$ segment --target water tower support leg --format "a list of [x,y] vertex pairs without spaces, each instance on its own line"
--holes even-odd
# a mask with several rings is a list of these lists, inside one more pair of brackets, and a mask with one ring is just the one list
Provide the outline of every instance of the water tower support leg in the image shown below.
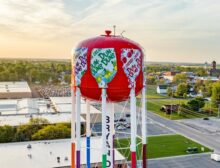
[[75,148],[75,119],[76,115],[75,110],[75,97],[74,88],[71,88],[71,92],[72,106],[72,110],[71,117],[72,115],[71,122],[71,168],[75,168],[75,158],[76,160],[75,151],[76,153]]
[[90,138],[91,134],[90,125],[90,104],[89,100],[86,100],[87,113],[86,114],[86,147],[87,145],[86,150],[86,154],[87,166],[85,167],[90,168]]
[[147,149],[146,151],[147,146],[146,141],[147,143],[147,127],[146,112],[146,104],[145,100],[146,102],[145,97],[146,87],[144,86],[142,90],[142,125],[141,123],[142,127],[142,153],[143,151],[142,158],[142,162],[143,168],[147,168]]
[[136,120],[136,101],[135,92],[135,88],[132,88],[130,92],[130,105],[131,121],[131,144],[130,148],[131,154],[131,168],[136,168],[136,163],[137,165],[136,160],[136,129],[137,125]]
[[113,103],[109,103],[109,101],[106,105],[107,110],[106,121],[106,143],[107,159],[107,165],[105,165],[109,168],[114,168],[114,132],[115,134],[114,127],[114,107]]
[[80,121],[81,117],[80,115],[81,113],[81,102],[80,89],[78,88],[76,88],[76,143],[77,141],[76,146],[76,168],[80,168],[80,155],[81,145],[80,141],[81,133],[81,119]]
[[104,88],[102,88],[102,168],[106,168],[107,164],[107,158],[106,143],[106,112],[107,114],[106,109],[106,89]]

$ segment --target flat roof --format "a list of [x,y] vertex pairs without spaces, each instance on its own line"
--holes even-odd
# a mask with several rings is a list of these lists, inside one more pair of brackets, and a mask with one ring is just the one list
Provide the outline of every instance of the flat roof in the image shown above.
[[[52,103],[56,109],[57,111],[62,112],[70,112],[72,111],[71,98],[72,97],[50,97],[50,99]],[[85,101],[82,98],[81,100],[81,114],[86,114],[87,109]],[[90,113],[93,114],[101,114],[101,111],[97,109],[91,105],[90,106]]]
[[[3,116],[4,115],[0,116],[0,126],[7,125],[16,126],[28,123],[30,119],[30,115],[17,115]],[[49,114],[33,115],[32,114],[32,118],[42,118],[46,119],[51,123],[72,122],[71,121],[71,114],[69,113],[59,113],[53,114],[47,113]],[[82,116],[81,118],[81,122],[85,122],[85,120]]]
[[53,108],[51,107],[47,107],[47,104],[50,104],[50,101],[45,99],[31,98],[26,98],[22,99],[0,99],[0,111],[2,115],[13,115],[22,114],[24,115],[34,113],[50,113],[55,112]]
[[22,92],[31,92],[31,90],[27,82],[25,81],[17,81],[15,82],[0,82],[0,93],[8,93],[17,92],[15,93]]
[[[70,139],[66,139],[62,140],[39,141],[24,142],[16,143],[8,143],[0,144],[0,163],[1,167],[13,168],[18,166],[24,168],[40,168],[38,167],[44,168],[55,167],[70,166],[71,157],[70,156],[71,150],[70,152],[71,146]],[[91,137],[91,163],[102,163],[102,152],[101,148],[102,144],[102,141],[101,137]],[[86,164],[86,138],[81,138],[81,164]],[[125,161],[125,158],[115,149],[115,161]],[[57,157],[60,157],[60,163],[57,162]],[[29,144],[31,145],[31,149],[28,149],[27,146]],[[66,156],[69,160],[64,160]],[[31,159],[30,157],[31,154]]]

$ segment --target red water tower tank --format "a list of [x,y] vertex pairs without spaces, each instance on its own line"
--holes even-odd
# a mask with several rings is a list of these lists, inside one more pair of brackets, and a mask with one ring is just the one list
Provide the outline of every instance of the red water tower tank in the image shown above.
[[[97,101],[101,101],[101,91],[102,87],[105,87],[107,92],[107,101],[118,102],[123,101],[129,98],[130,90],[135,84],[135,90],[136,96],[140,92],[143,86],[143,68],[144,66],[143,61],[144,55],[141,46],[133,41],[123,37],[111,35],[111,31],[106,31],[106,35],[103,35],[85,40],[78,44],[75,50],[75,61],[73,61],[73,77],[75,80],[74,85],[80,88],[81,94],[84,97],[88,99]],[[108,67],[104,72],[100,70],[104,66]],[[106,81],[106,85],[102,84],[101,80]],[[134,81],[130,81],[133,77]],[[128,76],[132,77],[130,80]]]

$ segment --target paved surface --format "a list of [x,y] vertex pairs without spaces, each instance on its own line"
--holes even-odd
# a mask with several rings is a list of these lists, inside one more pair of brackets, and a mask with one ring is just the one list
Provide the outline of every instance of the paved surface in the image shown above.
[[177,120],[183,124],[198,130],[201,132],[205,133],[214,134],[220,134],[220,119],[218,118],[213,117],[209,117],[209,120],[204,120],[203,118],[189,119]]
[[[148,130],[148,135],[152,136],[156,135],[169,134],[174,134],[174,132],[167,128],[163,126],[162,126],[155,122],[151,120],[148,120],[147,128]],[[120,131],[116,129],[116,137],[130,137],[130,129],[125,129],[127,130]],[[93,125],[92,126],[92,131],[95,133],[97,133],[97,135],[101,135],[102,126],[101,123],[97,123]],[[141,129],[137,129],[138,135],[141,136]],[[137,126],[140,127],[140,126],[141,125]]]
[[[180,134],[201,144],[215,150],[216,151],[220,152],[220,133],[214,133],[202,132],[197,129],[195,129],[179,122],[174,120],[170,120],[165,118],[163,118],[156,114],[148,111],[148,118],[152,120],[160,125],[172,130],[174,132]],[[129,106],[126,104],[121,103],[116,105],[116,110],[119,110],[123,112],[129,112]],[[138,120],[141,118],[140,113],[140,108],[137,108]]]
[[210,159],[210,154],[199,154],[201,155],[196,155],[184,156],[169,158],[153,159],[148,161],[148,168],[219,168],[220,166],[220,162],[216,162]]
[[182,135],[187,137],[195,141],[217,151],[220,151],[220,134],[216,133],[217,134],[212,134],[201,132],[198,130],[183,124],[177,121],[169,120],[161,117],[151,112],[148,112],[148,117],[156,122],[160,123],[160,124],[165,126],[171,129],[175,132]]

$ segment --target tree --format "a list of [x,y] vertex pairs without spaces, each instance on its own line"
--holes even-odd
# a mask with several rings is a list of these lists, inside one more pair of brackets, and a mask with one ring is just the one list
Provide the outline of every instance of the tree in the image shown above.
[[6,126],[1,126],[0,129],[0,142],[3,143],[8,142],[12,142],[14,139],[14,135],[16,131],[16,130],[15,128],[11,126],[5,125]]
[[26,141],[33,140],[31,139],[33,134],[34,134],[44,126],[48,124],[49,124],[48,120],[41,118],[33,118],[35,119],[30,119],[29,123],[26,125],[21,125],[17,127],[17,130],[15,136],[15,140],[18,141]]
[[188,101],[187,104],[188,108],[191,110],[195,111],[199,111],[199,109],[204,107],[205,103],[203,99],[204,98],[201,98],[197,97],[199,98],[195,98],[193,99]]
[[187,82],[187,78],[186,74],[176,74],[173,79],[173,83],[179,84],[180,83],[186,83]]
[[39,118],[31,118],[29,122],[30,125],[45,125],[49,124],[49,121],[46,119],[38,117]]
[[206,70],[203,68],[198,68],[198,70],[196,72],[198,76],[207,76],[208,75],[207,70]]
[[69,84],[71,83],[71,75],[69,74],[65,74],[64,77],[64,81]]
[[39,131],[32,135],[32,139],[35,140],[42,140],[49,139],[68,138],[70,137],[71,129],[66,126],[67,125],[61,124],[57,124],[55,125],[50,125],[46,126],[43,128],[39,130]]
[[173,96],[173,92],[172,88],[168,87],[167,92],[167,96],[172,97]]
[[177,96],[181,96],[181,97],[185,94],[183,93],[188,93],[188,87],[186,83],[180,83],[177,87],[176,94]]
[[211,101],[213,106],[215,107],[219,106],[217,105],[220,104],[220,82],[217,82],[213,84],[212,87],[212,92]]
[[187,97],[187,93],[184,93],[183,96],[184,99],[188,98]]
[[157,81],[155,77],[153,76],[147,76],[147,84],[150,85],[156,85],[156,81]]

